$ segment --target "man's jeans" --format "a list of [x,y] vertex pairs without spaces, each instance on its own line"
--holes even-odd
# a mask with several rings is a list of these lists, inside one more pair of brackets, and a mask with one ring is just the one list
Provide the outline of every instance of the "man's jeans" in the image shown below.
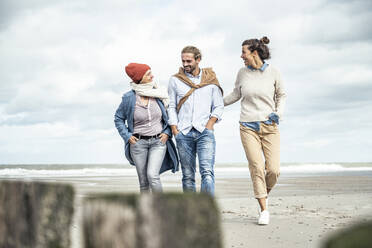
[[206,129],[201,133],[193,128],[185,135],[180,132],[176,135],[177,146],[183,175],[182,182],[184,192],[189,191],[196,192],[195,183],[196,161],[196,154],[198,155],[199,165],[199,169],[201,176],[201,192],[206,192],[213,196],[214,194],[214,173],[215,151],[216,144],[213,130]]
[[138,140],[135,144],[130,144],[130,152],[133,160],[135,164],[139,180],[140,187],[140,191],[143,192],[149,191],[150,186],[153,192],[162,192],[162,188],[159,171],[161,167],[167,150],[167,146],[160,141],[160,138],[152,138],[147,140],[143,139]]

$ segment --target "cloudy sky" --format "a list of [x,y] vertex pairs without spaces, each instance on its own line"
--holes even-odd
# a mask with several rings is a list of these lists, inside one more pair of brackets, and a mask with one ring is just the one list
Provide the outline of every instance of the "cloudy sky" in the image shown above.
[[[242,41],[249,38],[260,38],[264,35],[269,36],[272,59],[267,61],[281,70],[288,94],[287,106],[284,119],[280,124],[282,143],[282,162],[372,162],[372,35],[369,27],[372,22],[372,2],[368,0],[328,1],[322,0],[304,1],[284,0],[253,1],[249,0],[227,1],[104,0],[0,0],[0,164],[15,163],[126,163],[123,153],[123,143],[114,126],[113,117],[123,93],[129,90],[129,80],[124,71],[124,66],[131,62],[148,63],[152,68],[157,82],[166,86],[170,76],[180,67],[180,50],[186,45],[197,45],[203,52],[202,67],[213,67],[226,93],[231,92],[237,72],[243,65],[240,55]],[[217,162],[246,162],[238,131],[239,103],[226,107],[222,122],[216,125],[217,153]]]

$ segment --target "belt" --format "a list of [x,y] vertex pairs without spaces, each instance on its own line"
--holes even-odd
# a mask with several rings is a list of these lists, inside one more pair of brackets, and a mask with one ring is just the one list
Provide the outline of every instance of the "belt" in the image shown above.
[[158,134],[151,136],[146,136],[138,134],[133,134],[133,136],[139,139],[145,139],[145,140],[153,138],[159,138],[161,133],[158,133]]

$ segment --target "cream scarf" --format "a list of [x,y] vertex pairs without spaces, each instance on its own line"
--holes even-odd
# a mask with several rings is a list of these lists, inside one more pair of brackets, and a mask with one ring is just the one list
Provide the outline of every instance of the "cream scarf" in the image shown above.
[[133,82],[130,83],[132,84],[130,84],[132,88],[138,95],[143,96],[158,98],[162,101],[166,109],[169,105],[169,98],[168,93],[166,88],[161,86],[159,88],[155,82],[151,82],[142,84],[137,84]]

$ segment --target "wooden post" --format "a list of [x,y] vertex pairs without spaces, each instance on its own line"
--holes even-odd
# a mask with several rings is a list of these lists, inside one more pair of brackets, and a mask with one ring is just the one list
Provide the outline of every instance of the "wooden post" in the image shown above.
[[117,194],[105,195],[97,195],[88,197],[84,203],[83,212],[83,228],[85,244],[85,248],[111,247],[122,248],[165,248],[169,247],[176,248],[222,248],[222,240],[220,226],[220,220],[217,207],[213,198],[205,194],[186,194],[172,193],[170,194],[158,194],[124,195]]
[[34,182],[2,181],[0,184],[0,247],[15,248],[27,247],[44,248],[70,248],[70,227],[72,220],[73,211],[74,193],[72,186]]
[[372,247],[372,222],[370,221],[365,223],[360,223],[347,228],[345,228],[335,232],[335,234],[331,235],[324,243],[322,247],[325,248],[368,248]]

